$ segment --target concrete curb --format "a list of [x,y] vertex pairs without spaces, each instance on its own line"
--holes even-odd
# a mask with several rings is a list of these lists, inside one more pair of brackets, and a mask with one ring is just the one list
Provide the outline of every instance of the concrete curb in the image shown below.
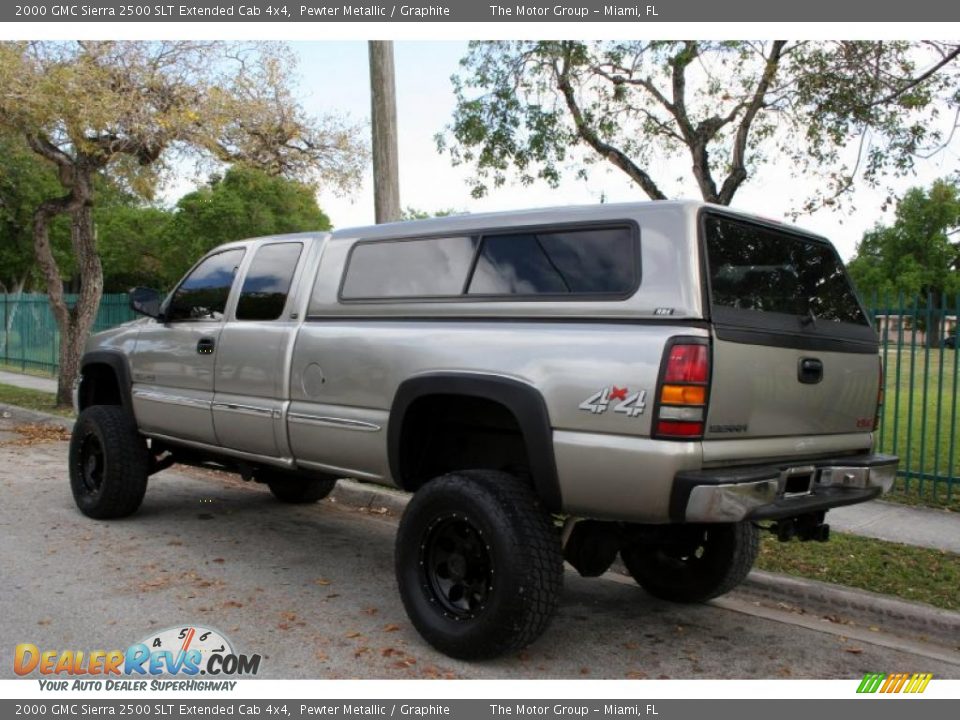
[[874,627],[895,634],[907,631],[923,636],[929,642],[948,645],[953,649],[957,649],[957,640],[960,636],[960,614],[921,603],[911,602],[869,591],[802,578],[754,570],[735,592],[785,605],[789,608],[824,614],[839,613],[863,626]]
[[[0,419],[4,419],[21,423],[29,423],[50,424],[59,425],[69,429],[73,427],[74,421],[72,418],[65,417],[43,412],[32,410],[18,406],[0,403]],[[10,417],[6,417],[9,412]]]
[[[934,643],[944,644],[945,639],[953,649],[957,645],[953,639],[960,637],[960,614],[919,603],[914,603],[868,591],[797,577],[754,570],[734,592],[749,599],[763,600],[794,610],[824,615],[838,613],[862,626],[876,627],[893,634],[907,632],[915,633]],[[327,501],[368,512],[400,516],[411,498],[407,493],[349,479],[341,479]],[[23,422],[43,422],[72,427],[71,419],[0,403],[0,416],[9,411],[12,420]],[[613,570],[626,574],[618,560]]]

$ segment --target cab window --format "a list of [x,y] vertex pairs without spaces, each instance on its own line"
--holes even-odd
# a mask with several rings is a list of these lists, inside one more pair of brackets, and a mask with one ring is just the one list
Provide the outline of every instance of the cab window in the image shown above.
[[165,315],[167,321],[190,320],[218,320],[222,318],[232,284],[238,267],[244,255],[244,248],[235,248],[208,257],[193,269],[177,288],[172,297]]

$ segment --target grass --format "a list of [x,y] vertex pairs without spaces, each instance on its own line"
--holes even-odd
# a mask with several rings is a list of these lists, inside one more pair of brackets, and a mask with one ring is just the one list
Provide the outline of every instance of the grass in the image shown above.
[[904,545],[875,539],[837,533],[832,533],[829,543],[799,542],[780,543],[770,534],[764,536],[756,566],[760,569],[858,588],[955,611],[960,611],[960,555],[948,552]]
[[14,405],[33,410],[51,413],[67,417],[73,417],[73,412],[71,408],[57,408],[55,404],[55,394],[51,393],[18,387],[0,383],[0,403]]
[[14,361],[6,362],[0,359],[0,370],[39,377],[50,378],[55,378],[56,374],[53,370],[30,367],[25,367],[19,362]]

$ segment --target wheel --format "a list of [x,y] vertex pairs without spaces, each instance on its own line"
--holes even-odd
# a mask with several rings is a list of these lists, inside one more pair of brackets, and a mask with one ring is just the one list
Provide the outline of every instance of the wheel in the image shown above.
[[265,482],[276,499],[282,502],[292,504],[306,504],[316,502],[328,496],[334,488],[337,482],[336,478],[318,478],[302,476],[291,473],[274,472],[263,470],[256,475],[258,481]]
[[120,406],[97,405],[89,407],[81,412],[74,426],[69,447],[69,470],[71,490],[78,508],[87,516],[99,519],[120,518],[134,513],[141,505],[147,486],[149,458],[145,440],[139,433],[132,416]]
[[464,471],[444,475],[427,483],[417,491],[404,512],[397,534],[395,557],[397,582],[406,611],[415,628],[431,645],[451,657],[472,660],[490,658],[525,647],[541,635],[558,609],[563,573],[563,564],[559,534],[531,488],[509,474],[493,471]]
[[759,550],[759,532],[749,521],[740,523],[679,526],[669,539],[659,542],[636,542],[625,545],[621,550],[621,556],[632,577],[651,595],[666,600],[685,603],[701,602],[721,595],[731,590],[744,580],[752,567]]

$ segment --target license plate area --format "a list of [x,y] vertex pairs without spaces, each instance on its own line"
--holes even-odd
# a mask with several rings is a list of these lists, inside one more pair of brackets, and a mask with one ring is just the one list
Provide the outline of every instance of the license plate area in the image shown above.
[[785,469],[781,472],[779,480],[779,491],[782,497],[793,497],[807,495],[811,494],[817,474],[817,469],[813,466],[800,466]]

